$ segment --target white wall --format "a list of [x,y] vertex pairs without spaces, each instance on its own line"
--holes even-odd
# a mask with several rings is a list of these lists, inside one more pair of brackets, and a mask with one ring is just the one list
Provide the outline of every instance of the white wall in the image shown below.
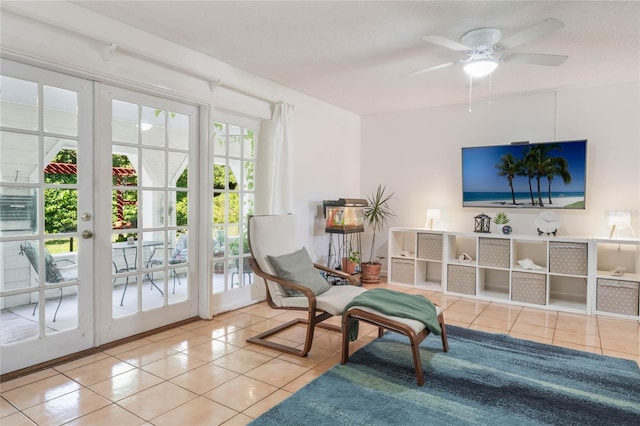
[[[128,26],[66,2],[3,2],[2,7],[1,43],[3,57],[9,58],[102,82],[189,101],[195,104],[211,107],[214,115],[217,109],[239,113],[258,119],[268,119],[270,115],[270,104],[259,98],[274,101],[282,100],[294,106],[293,120],[295,171],[294,198],[294,213],[298,215],[300,228],[308,239],[306,243],[314,260],[321,260],[327,250],[328,239],[321,224],[322,200],[358,195],[360,184],[359,154],[360,150],[361,124],[359,116],[199,53]],[[114,43],[118,46],[106,61],[103,57],[103,48],[108,43]],[[223,85],[211,92],[209,81],[220,79]],[[241,94],[233,88],[255,95],[258,99]],[[192,73],[184,72],[180,68],[192,69]],[[144,59],[140,54],[154,60]]]
[[[472,113],[468,112],[468,104],[368,116],[363,118],[362,129],[361,178],[363,193],[370,193],[378,183],[386,184],[396,195],[391,205],[397,213],[390,226],[424,227],[427,208],[441,208],[445,230],[473,231],[474,219],[483,209],[462,208],[461,179],[461,148],[465,146],[497,145],[518,141],[539,142],[588,138],[587,197],[585,210],[556,210],[562,219],[560,231],[563,235],[608,235],[607,210],[631,210],[634,230],[640,231],[638,215],[640,208],[640,173],[639,86],[638,82],[613,86],[575,89],[510,97],[472,105]],[[535,234],[535,212],[512,209],[505,211],[511,216],[514,233]],[[386,254],[386,233],[377,250],[380,255]],[[484,209],[488,215],[493,216],[499,209]]]

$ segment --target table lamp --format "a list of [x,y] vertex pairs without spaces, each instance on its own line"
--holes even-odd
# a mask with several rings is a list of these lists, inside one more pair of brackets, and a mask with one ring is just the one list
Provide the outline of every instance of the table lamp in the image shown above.
[[440,209],[428,209],[427,212],[425,228],[431,230],[435,229],[439,227],[441,223],[441,214]]
[[635,239],[635,234],[633,229],[631,226],[631,215],[629,211],[610,211],[609,214],[609,223],[608,223],[611,228],[609,238],[612,238],[614,234],[617,229],[630,229],[633,236]]

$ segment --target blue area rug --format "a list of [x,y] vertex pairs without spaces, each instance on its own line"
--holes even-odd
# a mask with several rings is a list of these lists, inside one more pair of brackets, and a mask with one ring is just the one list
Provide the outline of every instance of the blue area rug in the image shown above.
[[422,388],[417,386],[408,338],[394,333],[388,333],[356,352],[346,365],[337,365],[252,422],[251,426],[268,425],[493,425],[640,425],[640,370],[635,362],[516,339],[503,335],[489,334],[448,325],[449,353],[443,353],[439,336],[429,336],[420,347],[426,382]]

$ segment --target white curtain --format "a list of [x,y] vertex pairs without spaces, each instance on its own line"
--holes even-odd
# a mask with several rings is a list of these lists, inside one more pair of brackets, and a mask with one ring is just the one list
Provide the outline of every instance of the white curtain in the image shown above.
[[256,204],[255,208],[256,214],[286,214],[293,213],[293,146],[292,123],[293,107],[284,102],[280,101],[274,107],[272,119],[262,124],[258,148],[258,165],[256,187]]

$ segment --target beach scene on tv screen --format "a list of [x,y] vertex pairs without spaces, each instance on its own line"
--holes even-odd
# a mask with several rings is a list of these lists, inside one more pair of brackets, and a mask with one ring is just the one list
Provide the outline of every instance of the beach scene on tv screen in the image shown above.
[[462,148],[463,207],[555,208],[585,209],[586,171],[586,140],[561,142],[473,147]]

